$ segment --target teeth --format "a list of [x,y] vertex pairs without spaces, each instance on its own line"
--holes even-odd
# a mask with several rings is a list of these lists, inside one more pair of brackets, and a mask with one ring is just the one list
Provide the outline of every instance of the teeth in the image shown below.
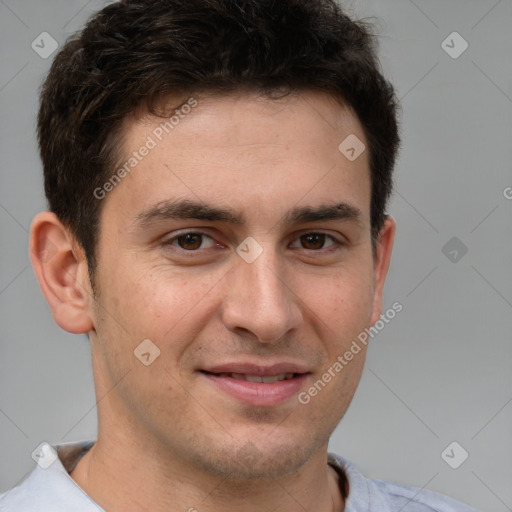
[[219,375],[224,377],[227,376],[238,380],[242,380],[255,383],[272,383],[280,381],[292,379],[295,373],[285,373],[277,375],[271,376],[261,376],[249,375],[237,373],[224,373]]
[[246,376],[242,376],[242,378],[249,382],[254,382],[259,383],[264,382],[263,378],[259,376],[258,376],[244,375]]

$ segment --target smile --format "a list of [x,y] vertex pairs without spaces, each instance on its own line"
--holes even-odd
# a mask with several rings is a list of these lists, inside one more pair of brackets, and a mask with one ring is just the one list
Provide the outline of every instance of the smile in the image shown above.
[[293,378],[298,374],[292,373],[283,373],[275,375],[265,376],[251,375],[232,372],[234,373],[224,373],[216,374],[220,377],[228,377],[239,380],[243,380],[248,382],[259,383],[272,383],[280,381],[289,380]]
[[265,367],[251,364],[228,364],[200,370],[199,374],[207,379],[207,384],[223,395],[227,395],[244,405],[271,407],[284,404],[288,400],[297,395],[305,386],[305,382],[310,374],[304,366],[286,363],[281,363]]

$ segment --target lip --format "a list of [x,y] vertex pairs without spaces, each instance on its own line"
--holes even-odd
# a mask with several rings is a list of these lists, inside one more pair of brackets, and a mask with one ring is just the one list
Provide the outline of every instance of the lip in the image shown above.
[[289,362],[281,362],[268,365],[260,365],[252,363],[234,362],[209,367],[201,368],[200,370],[212,373],[240,373],[249,375],[266,376],[270,376],[285,373],[309,373],[309,369],[305,365]]
[[[229,363],[201,369],[199,373],[218,389],[246,405],[265,407],[270,407],[280,405],[299,393],[310,373],[304,365],[286,362],[282,362],[266,366],[256,365],[252,363]],[[296,374],[292,379],[268,383],[251,382],[237,379],[224,375],[228,373],[238,373],[257,376],[270,376],[285,373],[292,373]]]

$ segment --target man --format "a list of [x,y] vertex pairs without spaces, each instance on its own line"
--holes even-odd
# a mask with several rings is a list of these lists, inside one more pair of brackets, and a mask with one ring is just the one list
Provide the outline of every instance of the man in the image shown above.
[[166,0],[142,0],[114,3],[95,15],[80,34],[68,42],[56,57],[42,90],[38,131],[49,210],[36,215],[31,228],[31,255],[36,275],[58,325],[69,332],[89,335],[98,409],[98,435],[95,441],[41,447],[38,465],[24,482],[0,497],[2,511],[249,511],[475,511],[468,506],[434,492],[366,479],[349,461],[327,451],[329,438],[349,406],[361,376],[368,342],[363,334],[383,317],[382,294],[395,236],[395,221],[385,213],[399,141],[394,90],[379,73],[373,39],[363,24],[351,21],[332,0]]

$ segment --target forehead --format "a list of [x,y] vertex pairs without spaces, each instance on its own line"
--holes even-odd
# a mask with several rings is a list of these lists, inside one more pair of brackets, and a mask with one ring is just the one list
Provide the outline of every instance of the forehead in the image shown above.
[[189,140],[189,144],[198,144],[202,142],[220,150],[228,145],[241,147],[259,144],[275,144],[286,143],[292,138],[318,142],[327,137],[339,138],[341,133],[352,133],[364,138],[364,131],[357,117],[350,107],[338,102],[332,95],[318,91],[300,91],[278,98],[272,98],[256,93],[238,91],[231,94],[214,94],[202,95],[185,99],[169,99],[162,105],[167,115],[160,117],[149,115],[126,120],[124,130],[127,147],[133,146],[151,129],[158,142],[173,144],[166,135],[170,135],[175,138],[200,136],[200,139]]
[[110,215],[107,210],[123,211],[124,218],[120,222],[127,226],[153,206],[171,199],[230,205],[238,211],[251,210],[269,218],[272,212],[280,216],[298,205],[337,204],[342,201],[356,203],[366,216],[369,209],[370,183],[367,150],[352,162],[340,150],[340,145],[349,137],[357,137],[361,144],[366,143],[362,126],[351,110],[341,105],[329,94],[307,91],[276,100],[252,94],[242,93],[221,96],[197,97],[168,103],[170,113],[168,117],[147,116],[125,121],[121,160],[115,169],[125,167],[123,178],[108,195],[104,215]]

